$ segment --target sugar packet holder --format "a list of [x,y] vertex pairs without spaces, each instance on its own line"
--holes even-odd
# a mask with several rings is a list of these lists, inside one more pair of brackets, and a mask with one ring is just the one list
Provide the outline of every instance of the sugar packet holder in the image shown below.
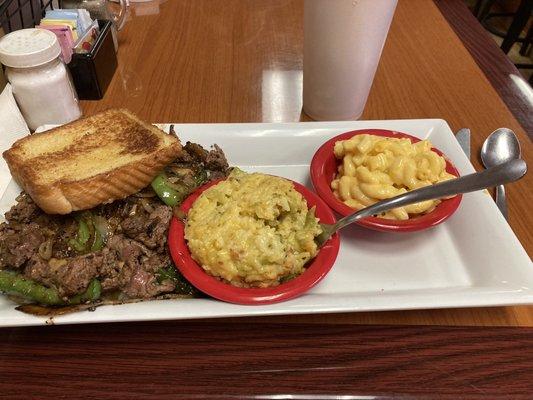
[[89,27],[86,31],[73,45],[73,49],[74,53],[81,54],[90,52],[96,41],[98,37],[99,31],[99,25],[96,19]]
[[108,20],[98,20],[99,28],[99,32],[94,43],[88,52],[80,53],[73,53],[72,59],[68,66],[71,73],[72,79],[80,100],[97,100],[102,98],[118,66],[116,54],[111,33],[112,22]]

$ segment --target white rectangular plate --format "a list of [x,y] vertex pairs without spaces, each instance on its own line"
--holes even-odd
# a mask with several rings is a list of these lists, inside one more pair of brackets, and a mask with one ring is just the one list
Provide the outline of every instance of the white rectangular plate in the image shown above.
[[[341,249],[335,264],[328,276],[308,293],[294,300],[272,305],[256,306],[239,306],[209,299],[150,301],[141,303],[99,307],[93,312],[80,312],[54,318],[55,324],[247,316],[391,310],[489,306],[533,303],[533,270],[531,260],[489,196],[482,192],[465,195],[458,211],[445,223],[424,232],[398,234],[376,232],[355,226],[346,228],[341,234]],[[425,120],[365,121],[253,124],[176,124],[175,127],[183,142],[190,140],[206,146],[216,143],[223,148],[231,165],[250,171],[261,171],[289,178],[310,186],[308,167],[313,154],[324,141],[340,133],[363,128],[380,128],[402,131],[430,141],[450,158],[463,175],[475,171],[462,151],[445,120]],[[45,323],[46,319],[23,314],[14,309],[14,304],[4,297],[0,297],[0,326],[38,325]],[[0,210],[2,214],[9,209],[20,190],[12,181],[0,202]]]

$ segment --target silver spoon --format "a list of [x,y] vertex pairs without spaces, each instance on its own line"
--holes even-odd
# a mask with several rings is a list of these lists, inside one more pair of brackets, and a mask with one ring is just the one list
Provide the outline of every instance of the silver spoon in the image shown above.
[[520,159],[515,159],[482,171],[432,185],[408,192],[392,198],[378,202],[370,206],[355,212],[339,220],[334,224],[320,224],[323,231],[315,240],[320,248],[337,230],[363,218],[378,214],[399,207],[423,201],[447,197],[458,194],[476,191],[517,180],[524,176],[527,170],[527,166],[524,160]]
[[[513,159],[517,159],[521,157],[521,152],[520,145],[516,136],[513,131],[507,128],[499,128],[489,135],[483,144],[481,151],[481,159],[485,167],[489,168]],[[508,219],[508,212],[504,188],[503,184],[496,187],[495,198],[496,204],[505,218]]]

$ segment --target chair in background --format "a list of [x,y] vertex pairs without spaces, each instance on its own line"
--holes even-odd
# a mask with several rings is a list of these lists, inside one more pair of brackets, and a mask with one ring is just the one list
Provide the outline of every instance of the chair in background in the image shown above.
[[[533,24],[530,27],[525,37],[520,37],[521,32],[524,30],[531,16],[533,4],[533,0],[521,0],[520,4],[515,12],[492,13],[491,8],[497,0],[478,0],[474,7],[473,12],[477,18],[487,30],[497,36],[504,38],[500,47],[507,55],[515,43],[522,43],[520,50],[520,54],[525,56],[530,53],[533,41],[533,34],[532,30]],[[500,30],[494,27],[491,23],[495,18],[508,18],[512,18],[512,22],[506,32]],[[520,69],[533,69],[533,63],[516,63],[516,67]],[[533,75],[529,80],[531,85],[533,82]]]
[[20,29],[32,27],[39,23],[44,14],[44,10],[49,8],[53,10],[59,1],[49,0],[0,0],[0,24],[4,32],[7,33]]

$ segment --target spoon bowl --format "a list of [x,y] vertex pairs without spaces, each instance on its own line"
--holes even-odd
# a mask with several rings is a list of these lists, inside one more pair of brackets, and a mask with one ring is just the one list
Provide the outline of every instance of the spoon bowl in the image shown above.
[[485,167],[488,168],[501,164],[511,160],[521,158],[521,148],[518,139],[512,130],[505,128],[499,128],[490,134],[484,142],[481,149],[481,159]]
[[[481,159],[485,168],[490,168],[521,157],[521,151],[519,142],[513,131],[507,128],[499,128],[490,134],[482,145],[481,154]],[[503,185],[496,186],[495,201],[498,207],[507,220],[508,213],[505,195],[505,190]]]

